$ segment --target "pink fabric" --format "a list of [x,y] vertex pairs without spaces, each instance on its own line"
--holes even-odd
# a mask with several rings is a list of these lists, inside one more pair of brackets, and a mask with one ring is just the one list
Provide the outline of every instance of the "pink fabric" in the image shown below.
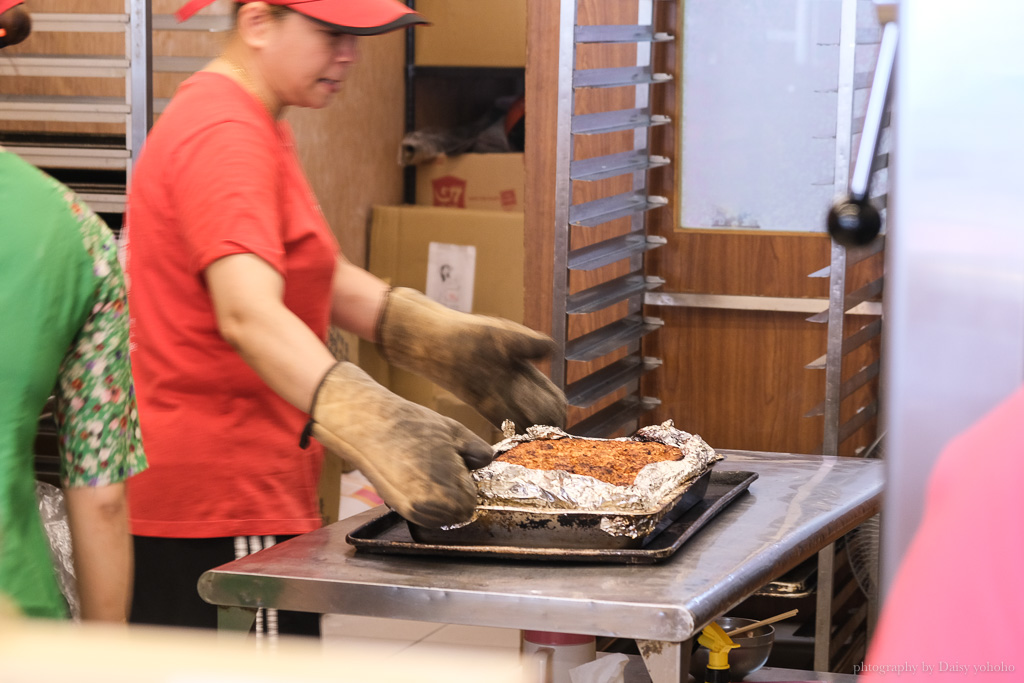
[[928,489],[922,523],[887,595],[862,674],[864,683],[911,678],[952,681],[950,674],[981,680],[1011,681],[1024,679],[1024,501],[1024,389],[1020,390],[948,445],[936,465]]

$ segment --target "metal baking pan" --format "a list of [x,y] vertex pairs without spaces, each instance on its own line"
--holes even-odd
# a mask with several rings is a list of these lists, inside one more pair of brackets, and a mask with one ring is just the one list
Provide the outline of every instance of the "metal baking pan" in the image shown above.
[[361,552],[497,559],[592,562],[635,564],[651,564],[668,558],[730,503],[746,490],[758,476],[754,471],[712,471],[708,480],[707,489],[702,499],[656,535],[644,547],[615,549],[571,547],[565,548],[546,548],[494,545],[459,545],[418,542],[412,538],[406,521],[395,512],[387,511],[349,533],[345,540]]
[[793,598],[804,598],[815,594],[817,580],[817,557],[813,556],[775,580],[767,584],[753,594],[757,596],[763,596]]
[[711,474],[709,470],[696,479],[679,487],[662,504],[652,511],[591,510],[541,509],[525,507],[478,505],[473,521],[465,525],[448,529],[432,529],[409,523],[411,536],[418,542],[448,545],[497,545],[546,548],[639,548],[649,542],[657,533],[692,507],[704,497]]

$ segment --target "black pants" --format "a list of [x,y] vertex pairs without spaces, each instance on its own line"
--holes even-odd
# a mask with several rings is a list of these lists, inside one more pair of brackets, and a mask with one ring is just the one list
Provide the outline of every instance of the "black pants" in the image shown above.
[[[135,573],[134,578],[134,593],[129,622],[133,623],[215,629],[217,625],[217,607],[206,602],[198,595],[197,582],[203,572],[235,560],[235,541],[234,537],[218,538],[186,539],[134,536]],[[282,635],[320,636],[319,614],[300,612],[277,611],[278,632]],[[276,541],[281,542],[293,536],[278,536]]]

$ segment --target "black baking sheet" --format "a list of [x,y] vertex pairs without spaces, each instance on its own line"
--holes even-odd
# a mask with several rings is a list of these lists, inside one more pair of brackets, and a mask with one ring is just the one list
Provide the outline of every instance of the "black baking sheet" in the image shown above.
[[507,546],[449,545],[416,542],[410,535],[406,521],[393,511],[389,511],[350,532],[346,540],[358,550],[376,553],[430,555],[446,557],[471,557],[497,559],[554,560],[648,564],[660,561],[670,556],[720,511],[747,489],[758,477],[757,473],[742,471],[712,471],[707,491],[702,500],[657,535],[645,547],[632,549],[544,548],[527,548]]
[[[567,549],[571,548],[602,549],[640,548],[648,544],[661,531],[704,498],[713,471],[709,469],[694,481],[688,482],[676,488],[666,500],[671,500],[654,510],[601,512],[589,510],[533,509],[527,507],[482,505],[477,508],[478,517],[468,524],[452,529],[431,529],[409,524],[411,538],[419,543],[453,546],[504,546]],[[637,538],[626,535],[611,535],[605,529],[605,524],[635,529],[650,528],[649,532]]]

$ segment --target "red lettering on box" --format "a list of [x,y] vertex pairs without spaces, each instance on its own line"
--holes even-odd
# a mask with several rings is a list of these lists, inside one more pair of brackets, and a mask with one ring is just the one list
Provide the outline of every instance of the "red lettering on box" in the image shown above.
[[500,202],[503,208],[507,210],[516,207],[517,201],[515,190],[511,189],[500,191]]
[[466,186],[466,180],[453,176],[449,175],[432,180],[433,198],[433,206],[440,206],[458,208],[465,208]]

